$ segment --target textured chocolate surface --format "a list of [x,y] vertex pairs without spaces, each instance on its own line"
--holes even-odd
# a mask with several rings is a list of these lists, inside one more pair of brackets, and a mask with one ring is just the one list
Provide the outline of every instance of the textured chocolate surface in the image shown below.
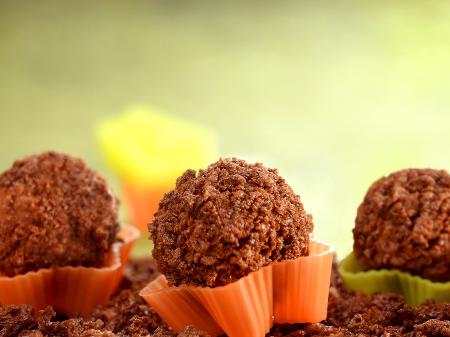
[[100,266],[116,235],[118,228],[118,201],[111,193],[104,179],[91,170],[80,160],[66,155],[53,152],[47,152],[16,161],[11,168],[0,175],[0,273],[12,276],[43,268],[58,266]]
[[154,220],[148,226],[155,245],[152,256],[157,260],[159,269],[172,285],[187,284],[199,286],[221,286],[234,281],[274,261],[296,258],[308,254],[309,235],[313,230],[312,217],[305,212],[300,199],[277,173],[276,169],[267,169],[261,164],[249,164],[244,161],[232,158],[220,160],[197,173],[192,170],[186,171],[177,181],[175,189],[165,195],[161,201]]
[[[171,331],[137,294],[142,285],[153,279],[158,275],[154,261],[149,259],[131,260],[119,292],[114,296],[106,306],[100,307],[89,317],[65,319],[56,315],[51,307],[34,315],[33,310],[25,305],[0,308],[0,337],[30,336],[35,337],[201,337],[208,337],[206,333],[199,331],[194,327],[188,326],[178,334]],[[407,307],[400,296],[391,294],[376,294],[371,297],[345,289],[335,267],[333,271],[329,299],[328,316],[325,321],[313,324],[291,324],[275,325],[266,336],[312,337],[317,336],[354,337],[380,336],[431,337],[450,337],[450,304],[425,304],[415,308]]]
[[358,258],[369,269],[390,268],[395,268],[436,281],[450,281],[450,176],[446,171],[427,169],[408,169],[394,173],[375,182],[369,189],[357,212],[356,225],[353,231],[354,235],[354,250]]

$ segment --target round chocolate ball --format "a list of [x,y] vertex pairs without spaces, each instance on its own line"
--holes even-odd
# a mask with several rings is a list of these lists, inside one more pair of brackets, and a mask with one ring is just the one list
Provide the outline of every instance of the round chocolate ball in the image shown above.
[[450,281],[450,176],[445,170],[421,169],[406,169],[382,178],[375,182],[369,189],[357,212],[356,225],[353,231],[354,237],[354,251],[358,259],[369,269],[393,268],[412,273],[434,281]]
[[113,196],[104,179],[90,169],[79,159],[55,152],[46,152],[16,161],[11,168],[0,175],[0,274],[12,276],[44,268],[60,266],[101,266],[111,245],[115,240],[118,229],[118,200]]
[[261,164],[250,164],[234,158],[221,160],[198,172],[189,169],[177,180],[175,189],[166,194],[160,203],[159,209],[149,227],[154,244],[153,256],[156,260],[160,271],[165,275],[171,285],[189,284],[189,285],[214,287],[228,284],[257,270],[273,261],[292,259],[309,254],[309,237],[313,227],[311,216],[305,212],[300,199],[279,175],[275,169],[267,169]]

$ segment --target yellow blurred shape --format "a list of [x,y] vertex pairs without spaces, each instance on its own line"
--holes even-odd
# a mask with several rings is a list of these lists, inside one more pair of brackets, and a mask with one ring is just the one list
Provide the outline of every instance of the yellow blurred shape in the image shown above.
[[124,181],[133,185],[143,187],[147,186],[158,187],[172,186],[175,182],[176,178],[189,168],[197,169],[206,167],[210,162],[214,161],[217,151],[215,135],[206,128],[191,122],[170,116],[155,109],[141,105],[132,107],[123,113],[100,121],[96,127],[96,135],[100,150],[110,168]]

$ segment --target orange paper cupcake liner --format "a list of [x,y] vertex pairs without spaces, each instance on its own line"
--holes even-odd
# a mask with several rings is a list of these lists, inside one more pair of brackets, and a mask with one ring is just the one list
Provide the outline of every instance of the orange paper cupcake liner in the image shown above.
[[88,315],[98,304],[106,304],[112,292],[116,290],[123,274],[123,269],[133,244],[139,236],[139,231],[132,227],[124,227],[117,235],[123,242],[114,243],[105,261],[105,267],[100,268],[79,266],[75,267],[69,266],[43,269],[12,277],[0,276],[0,301],[1,305],[20,304],[30,304],[37,310],[43,309],[48,306],[53,306],[56,311],[71,316],[77,314]]
[[122,183],[122,192],[126,207],[129,214],[131,223],[143,232],[148,232],[147,225],[153,218],[155,212],[157,211],[160,201],[169,188],[156,187],[154,188],[146,188],[136,187],[130,184]]
[[325,319],[327,315],[327,309],[331,272],[334,250],[331,246],[311,239],[310,244],[310,252],[309,256],[300,257],[296,259],[279,262],[272,264],[273,274],[274,300],[274,323],[310,323],[319,322]]
[[214,322],[228,335],[232,337],[262,337],[269,331],[273,323],[295,323],[318,322],[326,318],[331,271],[334,250],[330,245],[310,240],[310,255],[293,260],[274,263],[237,281],[225,286],[215,288],[182,286],[178,287],[169,287],[163,275],[151,283],[140,293],[167,324],[177,331],[190,324],[208,332],[213,336],[217,336],[221,331],[212,329],[204,324]]
[[149,284],[139,293],[146,301],[159,315],[174,331],[179,332],[187,325],[192,325],[214,337],[222,334],[223,330],[215,321],[208,312],[189,291],[187,287],[169,287],[166,279],[162,274]]
[[273,300],[272,277],[272,266],[267,266],[257,271],[250,274],[228,285],[214,288],[200,287],[189,287],[189,292],[197,298],[228,336],[233,337],[245,336],[248,337],[260,337],[265,335],[269,331],[273,324]]

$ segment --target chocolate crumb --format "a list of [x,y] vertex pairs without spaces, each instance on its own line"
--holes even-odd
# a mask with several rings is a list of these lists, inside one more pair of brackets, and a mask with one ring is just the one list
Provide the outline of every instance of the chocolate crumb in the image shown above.
[[208,337],[211,336],[207,333],[203,331],[199,330],[192,326],[186,326],[178,335],[178,337]]
[[159,274],[155,260],[147,257],[142,257],[140,258],[135,258],[131,260],[124,272],[124,276],[120,286],[122,290],[123,289],[130,289],[134,291],[138,292],[142,289],[151,281],[156,278]]

